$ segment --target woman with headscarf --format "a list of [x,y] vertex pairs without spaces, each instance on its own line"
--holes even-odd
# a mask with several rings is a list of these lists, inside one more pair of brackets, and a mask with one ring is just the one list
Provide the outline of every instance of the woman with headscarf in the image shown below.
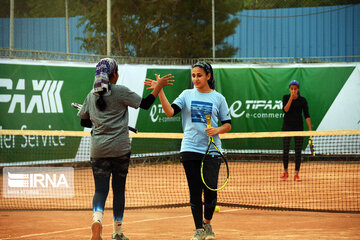
[[130,142],[128,130],[128,107],[147,109],[151,106],[161,89],[165,86],[172,85],[173,77],[169,74],[159,79],[151,94],[145,98],[142,98],[137,94],[125,86],[116,84],[119,76],[118,71],[118,66],[115,60],[110,58],[105,58],[100,60],[96,67],[94,87],[87,96],[82,107],[78,113],[82,126],[92,127],[90,155],[95,185],[95,193],[93,199],[93,207],[92,240],[100,240],[102,231],[102,221],[106,199],[109,191],[110,176],[112,175],[113,203],[113,232],[112,239],[123,240],[129,240],[123,233],[121,229],[125,203],[125,186],[128,170],[130,158]]
[[[293,79],[289,84],[289,88],[290,94],[284,95],[283,98],[283,103],[284,119],[282,129],[282,131],[303,131],[303,121],[302,114],[304,114],[304,117],[308,126],[309,131],[312,131],[311,121],[309,113],[307,100],[304,97],[300,96],[299,86],[299,82]],[[299,173],[301,162],[301,152],[303,144],[303,137],[299,136],[294,137],[295,141],[295,170],[294,181],[300,181]],[[291,137],[283,137],[283,161],[284,171],[280,178],[285,181],[288,177],[288,167],[289,157],[290,143]]]
[[[190,194],[190,205],[196,229],[194,235],[190,240],[208,240],[215,239],[215,235],[212,229],[211,222],[216,205],[217,199],[217,192],[210,190],[203,184],[200,173],[201,161],[206,151],[208,142],[208,137],[212,136],[217,146],[221,149],[221,142],[218,134],[226,133],[231,130],[231,120],[227,103],[225,97],[215,90],[215,83],[212,66],[209,63],[200,61],[192,66],[192,82],[196,88],[185,90],[170,104],[167,99],[163,90],[160,91],[159,97],[166,116],[171,117],[182,111],[182,122],[184,134],[181,145],[180,156],[186,175]],[[145,83],[151,90],[157,82],[147,78]],[[207,128],[206,117],[209,113],[211,116],[211,127]],[[203,212],[202,195],[204,191],[204,210]],[[219,119],[223,125],[218,126]]]

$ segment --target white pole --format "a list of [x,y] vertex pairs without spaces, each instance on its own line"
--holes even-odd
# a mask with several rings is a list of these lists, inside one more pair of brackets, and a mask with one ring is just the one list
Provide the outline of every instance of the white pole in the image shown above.
[[215,5],[214,0],[212,0],[212,56],[215,60]]
[[70,46],[69,35],[69,23],[68,8],[68,0],[65,0],[65,6],[66,22],[66,53],[69,54],[70,52],[70,48],[69,44]]
[[107,0],[107,55],[110,56],[111,54],[111,0]]
[[10,0],[10,37],[9,42],[10,40],[10,47],[9,45],[10,51],[11,56],[12,54],[12,53],[14,46],[14,0]]

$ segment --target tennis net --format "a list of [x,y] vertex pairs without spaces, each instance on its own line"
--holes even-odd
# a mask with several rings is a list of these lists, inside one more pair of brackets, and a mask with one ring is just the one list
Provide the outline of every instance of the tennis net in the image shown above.
[[[221,135],[225,155],[229,162],[230,174],[229,182],[225,188],[218,192],[218,205],[225,206],[267,209],[342,212],[360,213],[360,130],[349,131],[277,132],[253,133],[230,133]],[[90,160],[90,132],[60,131],[11,130],[0,130],[0,162],[1,172],[0,209],[66,209],[70,210],[91,209],[94,186]],[[144,208],[177,207],[189,205],[189,193],[184,171],[179,159],[179,152],[182,134],[178,133],[130,133],[132,141],[132,154],[126,188],[126,208]],[[19,179],[11,179],[9,172],[21,167],[27,169],[48,167],[57,168],[65,167],[73,170],[73,194],[68,197],[58,193],[43,197],[33,195],[29,198],[29,193],[34,193],[30,177],[27,179],[27,185],[15,186],[15,191],[9,191],[10,181]],[[294,170],[294,136],[301,140],[302,160],[300,174],[302,181],[298,182],[293,180]],[[290,146],[289,178],[285,181],[280,179],[283,169],[283,149],[284,139],[291,139]],[[112,208],[112,192],[110,191],[105,208]],[[315,156],[311,151],[308,144],[309,136],[313,139]]]

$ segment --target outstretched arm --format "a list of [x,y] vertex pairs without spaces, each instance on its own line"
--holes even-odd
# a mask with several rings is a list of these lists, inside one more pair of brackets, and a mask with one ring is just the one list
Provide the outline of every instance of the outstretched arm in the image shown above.
[[160,101],[162,105],[164,111],[167,116],[170,117],[174,116],[174,109],[169,102],[167,98],[163,89],[162,89],[159,94]]
[[173,85],[174,79],[173,81],[174,76],[173,76],[170,74],[169,74],[165,76],[160,78],[160,76],[156,74],[157,82],[156,80],[155,85],[151,94],[156,98],[161,90],[162,90],[162,88],[169,85]]
[[[159,92],[159,96],[162,107],[165,113],[168,117],[170,117],[174,116],[174,109],[169,102],[167,98],[163,89],[162,88]],[[150,86],[146,89],[154,89],[156,86],[158,80],[159,82],[160,76],[157,74],[155,74],[157,81],[152,80],[147,78],[144,83],[145,85]]]
[[151,105],[152,105],[159,93],[160,91],[161,93],[162,89],[164,86],[173,85],[174,80],[172,79],[175,77],[170,74],[167,75],[161,78],[159,77],[158,81],[154,81],[154,82],[151,89],[153,89],[152,93],[147,97],[142,99],[141,103],[140,104],[140,108],[145,109],[145,110],[149,109]]

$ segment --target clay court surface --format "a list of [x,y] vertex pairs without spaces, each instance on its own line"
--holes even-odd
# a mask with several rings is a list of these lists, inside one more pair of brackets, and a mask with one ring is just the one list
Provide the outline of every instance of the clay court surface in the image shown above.
[[[221,207],[221,211],[214,214],[213,225],[217,240],[244,239],[360,239],[360,214],[330,213],[275,211],[240,209]],[[91,211],[0,211],[0,240],[15,239],[27,239],[32,240],[55,239],[59,240],[64,239],[90,239]],[[188,239],[192,236],[193,222],[189,206],[188,208],[125,210],[124,231],[131,240],[149,239],[158,240],[173,240]],[[112,227],[112,210],[107,210],[104,217],[103,240],[111,239]]]
[[[359,164],[351,164],[305,163],[302,169],[302,182],[284,181],[279,180],[279,163],[231,163],[231,180],[224,190],[219,192],[218,201],[225,203],[244,203],[249,205],[290,208],[306,208],[316,210],[352,211],[359,212]],[[189,240],[193,233],[194,226],[190,207],[166,208],[135,208],[144,205],[188,204],[189,199],[185,176],[181,164],[161,164],[152,166],[138,166],[130,169],[127,182],[126,205],[124,220],[124,232],[132,240],[146,239],[151,240]],[[75,170],[75,197],[71,199],[52,199],[0,198],[0,234],[0,240],[17,239],[41,240],[48,239],[64,240],[74,239],[79,240],[91,238],[90,227],[92,219],[91,202],[94,187],[90,169]],[[360,213],[340,213],[268,210],[221,207],[221,211],[214,214],[213,227],[217,240],[252,239],[277,239],[281,240],[302,239],[360,239]],[[110,192],[104,217],[103,240],[111,239],[112,227],[112,196]],[[89,209],[87,210],[5,210],[22,208],[31,209]],[[2,188],[0,188],[0,196],[2,196]]]
[[[224,204],[233,204],[251,206],[257,206],[304,209],[346,212],[354,211],[359,212],[360,200],[360,164],[322,163],[303,163],[301,172],[302,182],[295,182],[291,180],[292,174],[288,181],[280,181],[281,163],[264,163],[260,162],[248,163],[230,162],[230,179],[228,184],[218,195],[218,202]],[[127,180],[126,207],[131,208],[150,206],[179,205],[183,206],[189,202],[189,194],[186,179],[182,164],[159,164],[130,167]],[[76,169],[74,175],[75,194],[73,198],[29,198],[23,199],[21,194],[16,198],[3,198],[3,188],[0,188],[0,209],[4,210],[23,209],[37,210],[60,209],[71,209],[75,210],[92,208],[91,202],[94,192],[94,184],[91,169]],[[112,191],[106,202],[106,208],[112,209]],[[0,175],[0,183],[2,180],[3,175]]]

